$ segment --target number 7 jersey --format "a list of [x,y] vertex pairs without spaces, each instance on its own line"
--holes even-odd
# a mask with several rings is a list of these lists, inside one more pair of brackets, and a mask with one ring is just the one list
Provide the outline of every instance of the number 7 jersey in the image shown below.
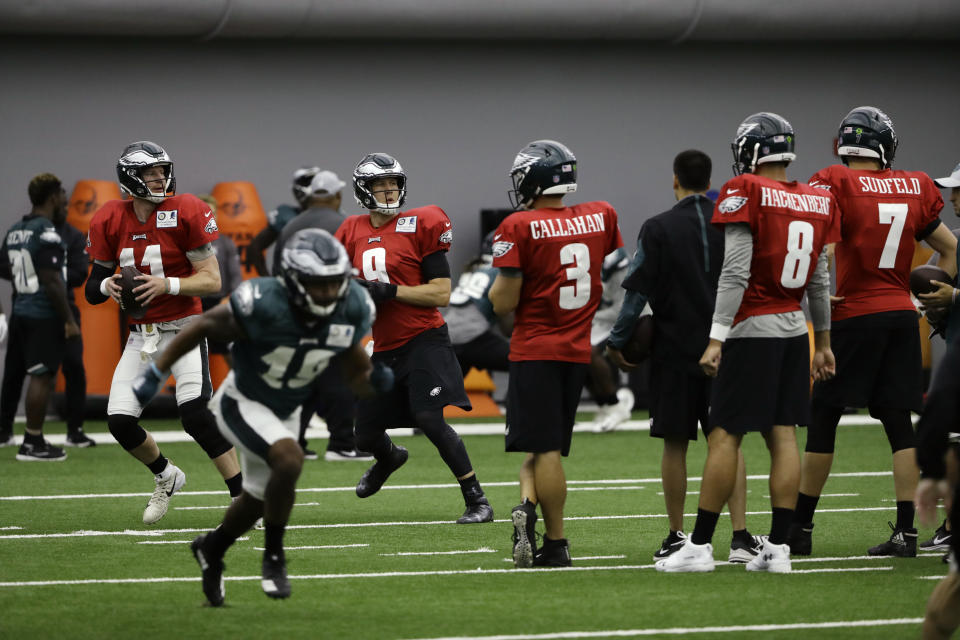
[[834,306],[832,320],[839,320],[862,315],[889,311],[914,309],[909,293],[909,276],[914,250],[914,239],[922,240],[938,226],[943,201],[939,190],[926,173],[895,170],[853,170],[841,165],[833,165],[815,174],[810,180],[811,186],[829,190],[839,202],[842,214],[842,241],[836,245],[837,296],[844,297],[843,301]]
[[565,208],[550,208],[516,212],[501,222],[494,235],[493,254],[495,267],[520,269],[524,276],[511,339],[509,360],[514,361],[542,360],[586,363],[590,362],[590,332],[592,320],[602,297],[602,270],[604,257],[623,246],[616,212],[608,202],[588,202]]
[[738,311],[734,319],[734,325],[749,317],[798,311],[807,285],[825,245],[839,240],[839,212],[836,201],[829,192],[796,182],[784,182],[752,174],[743,174],[732,179],[723,185],[712,219],[713,224],[745,223],[749,225],[753,238],[753,250],[748,284]]

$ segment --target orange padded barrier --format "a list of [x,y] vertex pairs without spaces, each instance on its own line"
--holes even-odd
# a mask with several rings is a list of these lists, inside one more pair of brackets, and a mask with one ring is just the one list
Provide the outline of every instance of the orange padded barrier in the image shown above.
[[493,399],[492,394],[496,387],[492,379],[486,370],[479,370],[472,367],[464,378],[464,386],[473,408],[469,413],[455,406],[447,406],[444,410],[444,417],[452,418],[467,417],[492,417],[501,418],[501,413],[499,407]]
[[[245,251],[250,242],[267,224],[266,215],[256,189],[252,183],[244,181],[218,182],[210,193],[217,203],[217,223],[221,234],[229,236],[237,246],[240,253],[241,263],[244,262]],[[256,272],[243,266],[244,280],[256,276]]]
[[70,196],[68,207],[67,222],[83,233],[88,233],[90,222],[93,216],[100,207],[110,200],[121,199],[121,194],[118,184],[112,181],[96,180],[78,180]]

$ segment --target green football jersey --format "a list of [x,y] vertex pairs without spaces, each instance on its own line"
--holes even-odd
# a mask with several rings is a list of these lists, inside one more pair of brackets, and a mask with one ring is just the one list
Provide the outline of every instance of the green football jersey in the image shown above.
[[282,204],[274,210],[268,213],[268,224],[278,235],[288,223],[300,214],[301,209],[290,205]]
[[16,294],[13,306],[13,313],[19,316],[35,318],[56,318],[57,315],[45,289],[41,286],[36,269],[56,269],[66,283],[66,267],[63,241],[50,220],[41,216],[34,215],[25,217],[16,223],[7,233],[4,239],[1,253],[9,260],[13,284]]
[[358,343],[370,332],[376,310],[369,296],[362,287],[351,280],[345,297],[330,316],[309,327],[302,322],[290,303],[286,287],[281,278],[253,278],[244,282],[231,294],[230,303],[235,318],[246,334],[246,339],[235,341],[231,347],[237,388],[245,396],[268,407],[280,418],[286,418],[310,396],[312,383],[337,355]]

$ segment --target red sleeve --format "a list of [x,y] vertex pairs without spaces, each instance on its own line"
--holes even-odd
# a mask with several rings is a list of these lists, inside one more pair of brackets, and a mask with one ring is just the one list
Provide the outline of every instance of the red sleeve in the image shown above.
[[422,208],[422,213],[418,213],[419,223],[418,221],[417,239],[422,257],[441,251],[450,251],[453,234],[451,221],[440,207],[430,206]]
[[183,199],[179,206],[180,224],[184,227],[184,250],[192,250],[214,241],[219,237],[217,224],[209,206],[204,202],[191,194],[183,194]]
[[88,233],[87,248],[90,259],[117,263],[117,253],[109,233],[106,228],[114,210],[112,200],[102,206],[96,213],[91,221]]
[[750,184],[741,176],[737,176],[724,184],[720,191],[720,195],[715,206],[712,218],[712,223],[721,225],[731,223],[751,223],[751,210],[757,207],[748,206],[749,200],[753,195],[750,191]]
[[840,206],[839,201],[833,194],[830,194],[830,202],[831,218],[824,243],[829,244],[842,241],[842,210]]
[[518,225],[516,225],[516,218],[517,214],[513,214],[501,222],[494,233],[493,254],[494,258],[493,267],[522,268],[520,251],[517,246],[520,240]]
[[349,255],[350,253],[350,249],[348,245],[348,241],[349,229],[352,228],[352,218],[348,218],[343,221],[334,233],[334,238],[346,247]]
[[808,181],[808,185],[815,188],[828,190],[832,190],[835,185],[832,179],[832,175],[829,167],[816,172]]

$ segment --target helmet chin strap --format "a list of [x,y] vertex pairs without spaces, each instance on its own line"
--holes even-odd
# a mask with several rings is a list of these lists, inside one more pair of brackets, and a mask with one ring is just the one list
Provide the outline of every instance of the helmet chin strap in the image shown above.
[[755,172],[757,164],[759,148],[760,144],[759,142],[754,144],[753,157],[751,161],[750,168],[751,173]]

